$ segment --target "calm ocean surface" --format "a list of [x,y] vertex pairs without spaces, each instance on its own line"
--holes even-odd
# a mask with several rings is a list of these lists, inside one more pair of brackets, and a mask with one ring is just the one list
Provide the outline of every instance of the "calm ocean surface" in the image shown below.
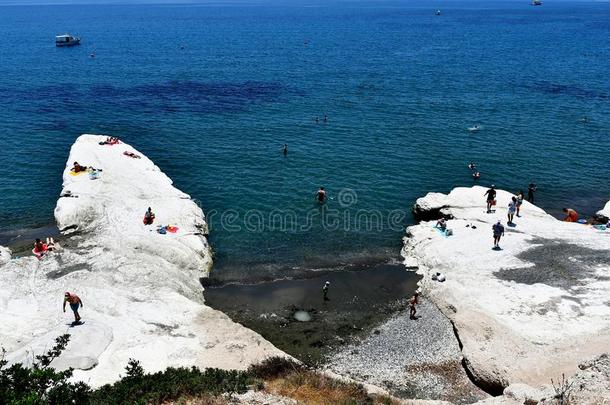
[[[610,3],[546,1],[542,7],[531,7],[528,1],[494,2],[424,2],[343,3],[318,6],[139,5],[5,6],[0,8],[0,233],[51,224],[64,166],[72,142],[81,133],[114,134],[141,150],[204,208],[211,222],[211,240],[216,253],[216,276],[223,278],[277,277],[298,270],[397,257],[413,200],[429,191],[447,192],[456,185],[473,185],[466,163],[474,159],[482,172],[481,186],[492,183],[515,192],[533,180],[539,185],[538,202],[553,214],[566,205],[591,214],[610,198]],[[81,47],[55,48],[54,35],[65,32],[83,36]],[[322,185],[332,198],[322,209],[314,202],[313,194]],[[465,129],[477,123],[485,128],[474,135]],[[284,142],[290,146],[287,158],[280,151]]]

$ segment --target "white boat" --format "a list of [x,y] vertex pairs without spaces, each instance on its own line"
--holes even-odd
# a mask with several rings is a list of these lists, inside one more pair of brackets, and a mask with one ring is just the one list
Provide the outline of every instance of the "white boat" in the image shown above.
[[55,41],[56,46],[61,47],[66,46],[70,46],[79,45],[81,40],[80,37],[75,37],[69,34],[65,34],[61,35],[57,35]]
[[437,9],[435,14],[438,16],[442,15],[441,14],[441,10],[439,9]]
[[482,128],[478,125],[474,125],[474,126],[468,128],[469,131],[472,132],[477,132]]
[[542,1],[540,0],[532,0],[532,5],[534,6],[538,6],[542,5]]

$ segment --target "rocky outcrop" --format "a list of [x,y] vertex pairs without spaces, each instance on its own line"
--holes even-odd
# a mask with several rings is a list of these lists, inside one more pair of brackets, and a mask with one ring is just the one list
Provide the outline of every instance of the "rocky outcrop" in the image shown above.
[[[607,276],[610,266],[610,233],[590,226],[559,221],[532,204],[523,202],[521,217],[515,217],[515,226],[506,226],[507,207],[512,194],[498,190],[496,211],[488,215],[485,208],[485,188],[476,186],[471,188],[456,188],[449,195],[430,194],[417,202],[420,208],[434,210],[441,208],[443,215],[454,217],[447,222],[454,235],[447,237],[435,229],[432,221],[409,227],[404,242],[403,255],[409,264],[416,263],[418,272],[424,276],[421,283],[424,296],[431,298],[452,321],[463,346],[464,363],[475,381],[492,393],[499,394],[511,384],[520,383],[537,386],[558,378],[563,373],[570,376],[576,372],[580,361],[603,353],[610,345],[610,309],[607,298],[610,291],[610,280]],[[498,250],[492,249],[492,226],[499,218],[505,225],[505,234]],[[446,275],[445,283],[437,283],[430,278],[437,270]]]
[[453,218],[448,206],[449,202],[446,195],[441,193],[428,193],[425,198],[419,198],[413,206],[412,211],[415,219],[419,221],[436,220],[442,218],[449,219]]
[[610,222],[610,200],[601,211],[600,209],[593,218],[598,222],[602,224],[606,224]]
[[[0,266],[0,341],[8,352],[8,360],[29,364],[34,356],[46,350],[57,336],[69,332],[71,340],[65,352],[53,365],[60,369],[75,367],[75,378],[97,386],[117,379],[130,358],[138,359],[146,370],[152,372],[172,366],[191,366],[242,369],[269,356],[284,354],[259,335],[233,322],[224,314],[205,306],[203,291],[199,279],[208,275],[212,264],[210,248],[206,238],[207,226],[202,210],[184,193],[172,186],[172,181],[142,153],[123,143],[111,146],[98,144],[106,137],[83,134],[73,145],[64,174],[63,189],[55,211],[58,226],[69,236],[62,241],[63,249],[47,255],[40,261],[32,256],[16,258]],[[64,291],[75,292],[83,301],[83,325],[71,327],[72,315],[61,311]],[[93,177],[86,173],[75,175],[69,171],[74,161],[103,170]],[[143,225],[143,215],[149,205],[157,215],[153,226]],[[177,227],[176,232],[157,233],[157,225]],[[141,157],[126,156],[124,151]]]

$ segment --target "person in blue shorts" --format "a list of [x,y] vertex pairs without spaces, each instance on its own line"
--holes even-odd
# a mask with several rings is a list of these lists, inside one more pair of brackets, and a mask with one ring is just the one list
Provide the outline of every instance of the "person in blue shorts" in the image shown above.
[[74,314],[75,319],[74,324],[80,323],[81,317],[78,312],[79,308],[84,306],[81,300],[75,293],[66,292],[63,304],[63,312],[66,313],[66,303],[69,303],[70,307]]

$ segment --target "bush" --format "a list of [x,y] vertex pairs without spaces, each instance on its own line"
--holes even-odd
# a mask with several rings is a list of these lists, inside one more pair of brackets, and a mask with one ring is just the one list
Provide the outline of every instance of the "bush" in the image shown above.
[[246,372],[233,370],[209,369],[201,371],[197,368],[169,368],[164,371],[147,375],[139,362],[131,358],[126,367],[126,376],[113,384],[108,384],[94,391],[85,383],[71,383],[67,380],[74,374],[72,369],[59,372],[50,367],[51,362],[60,355],[69,341],[69,335],[64,335],[57,338],[54,347],[45,354],[36,356],[36,361],[30,369],[20,364],[15,364],[7,368],[4,349],[0,358],[0,404],[16,405],[108,404],[155,404],[178,399],[183,396],[214,395],[225,393],[241,393],[246,391],[251,382],[250,375]]
[[71,383],[67,381],[72,375],[73,369],[60,372],[56,372],[50,365],[54,359],[58,357],[68,344],[70,336],[66,334],[57,338],[52,349],[46,353],[35,357],[35,362],[31,368],[25,367],[21,364],[15,364],[7,368],[4,348],[0,360],[0,404],[20,405],[25,404],[47,404],[58,405],[79,403],[86,403],[91,392],[90,388],[85,383]]
[[263,379],[271,379],[296,371],[300,371],[304,369],[302,365],[288,358],[276,356],[266,359],[261,363],[250,366],[248,370],[248,373],[255,377]]
[[144,374],[138,362],[131,359],[127,367],[127,376],[111,385],[106,385],[93,392],[90,398],[90,404],[115,404],[119,403],[138,404],[156,404],[178,399],[183,396],[196,396],[205,394],[218,395],[224,393],[242,393],[247,391],[250,380],[245,372],[232,370],[208,369],[201,371],[197,368],[169,368],[163,371],[152,374]]

